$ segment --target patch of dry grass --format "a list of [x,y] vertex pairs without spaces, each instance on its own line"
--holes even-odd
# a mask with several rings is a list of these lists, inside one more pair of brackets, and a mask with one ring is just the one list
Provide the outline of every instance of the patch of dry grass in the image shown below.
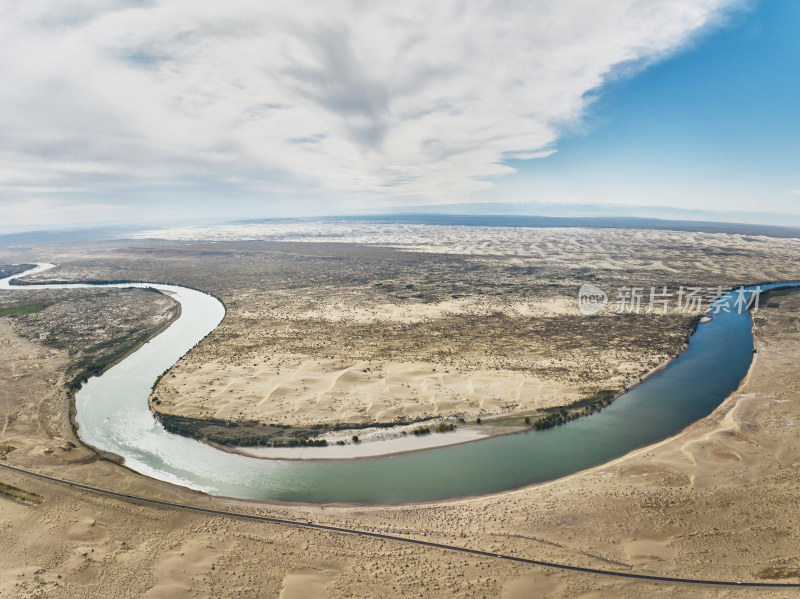
[[23,490],[11,485],[0,482],[0,494],[14,499],[29,503],[39,504],[44,500],[41,496],[35,493]]

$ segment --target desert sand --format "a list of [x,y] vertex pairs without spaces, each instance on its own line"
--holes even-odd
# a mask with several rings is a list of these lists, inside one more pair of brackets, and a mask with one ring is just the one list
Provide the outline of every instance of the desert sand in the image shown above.
[[295,425],[314,424],[321,422],[390,422],[401,418],[416,419],[432,419],[440,416],[501,414],[522,405],[528,410],[568,403],[580,397],[576,386],[541,379],[510,370],[440,371],[430,364],[418,363],[326,360],[295,357],[295,362],[285,355],[278,359],[269,356],[247,365],[234,365],[223,359],[196,365],[187,360],[171,372],[154,393],[162,401],[159,410],[179,415],[240,420],[253,420]]
[[[162,415],[195,420],[200,428],[211,419],[223,424],[225,436],[264,436],[264,427],[291,427],[294,438],[340,438],[328,433],[348,424],[357,428],[344,439],[373,424],[404,421],[468,423],[500,421],[499,433],[512,424],[523,429],[525,416],[534,421],[550,409],[607,393],[619,394],[682,350],[692,326],[692,315],[676,311],[631,314],[616,312],[616,293],[621,286],[662,287],[698,286],[706,296],[716,288],[772,280],[800,279],[800,240],[748,235],[614,229],[555,229],[302,222],[165,230],[140,234],[145,239],[82,247],[46,247],[47,257],[59,267],[33,278],[40,280],[132,279],[177,283],[210,291],[225,303],[228,314],[220,327],[169,371],[154,390],[151,407]],[[590,318],[579,315],[576,290],[588,281],[609,293],[608,309]],[[42,250],[24,247],[8,257],[16,261],[42,259]],[[197,438],[210,438],[214,432],[199,431]]]
[[[437,297],[435,301],[414,301],[412,291],[424,290],[419,280],[392,282],[398,288],[413,287],[405,301],[375,301],[355,288],[320,287],[316,296],[296,289],[236,294],[228,321],[211,343],[197,349],[178,364],[156,389],[162,412],[190,417],[298,425],[389,422],[402,418],[479,417],[534,414],[544,408],[568,404],[604,388],[619,392],[680,351],[689,323],[683,316],[641,317],[632,326],[600,316],[586,329],[565,335],[566,323],[580,321],[574,295],[579,279],[573,265],[586,264],[612,281],[634,280],[643,285],[691,280],[707,286],[719,280],[716,272],[730,262],[742,267],[733,282],[753,282],[758,277],[792,277],[794,267],[766,274],[755,257],[778,243],[773,239],[666,232],[517,230],[461,227],[443,232],[430,227],[345,228],[332,225],[303,225],[295,236],[281,228],[248,227],[159,233],[167,238],[180,239],[183,234],[215,240],[273,235],[297,243],[318,237],[356,243],[378,243],[378,232],[388,237],[380,243],[420,253],[453,253],[479,261],[492,260],[504,268],[541,269],[528,288],[510,296],[468,294],[460,297]],[[541,288],[549,280],[577,281],[566,289]],[[701,256],[690,258],[669,248],[678,247],[690,254],[693,245]],[[639,332],[638,326],[658,327],[660,331]],[[720,265],[708,258],[725,255]],[[791,241],[790,253],[800,250]],[[623,344],[616,336],[627,333]]]
[[[800,294],[789,294],[756,316],[757,358],[745,382],[713,414],[665,442],[569,478],[498,495],[418,506],[280,506],[213,498],[148,479],[97,458],[71,435],[61,385],[69,354],[19,337],[5,319],[0,318],[0,387],[3,391],[1,440],[5,463],[125,492],[193,504],[369,530],[590,567],[714,579],[800,582],[800,501],[800,451],[797,359],[800,351]],[[0,497],[0,526],[7,551],[0,552],[0,595],[14,597],[215,597],[260,596],[283,597],[602,597],[789,597],[793,592],[648,583],[513,564],[380,540],[195,514],[101,496],[0,469],[0,482],[40,495],[40,504]]]

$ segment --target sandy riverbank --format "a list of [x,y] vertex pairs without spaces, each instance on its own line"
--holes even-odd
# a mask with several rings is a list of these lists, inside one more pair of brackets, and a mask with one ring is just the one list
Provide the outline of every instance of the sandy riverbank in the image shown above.
[[[95,457],[75,442],[66,417],[63,374],[71,359],[69,351],[22,339],[0,317],[0,443],[16,448],[3,456],[6,463],[105,488],[172,501],[355,528],[576,565],[687,577],[800,583],[800,408],[797,363],[800,358],[800,299],[789,295],[759,312],[755,322],[757,358],[745,383],[722,406],[672,439],[569,478],[498,495],[425,505],[386,507],[276,505],[214,498],[143,477]],[[505,563],[377,540],[182,512],[96,495],[1,471],[0,481],[40,495],[41,504],[26,504],[0,497],[0,528],[7,551],[0,552],[0,597],[219,597],[254,596],[292,598],[401,597],[597,598],[602,597],[736,598],[753,595],[770,598],[793,596],[782,590],[701,587],[626,580]],[[797,278],[797,244],[754,238],[720,242],[676,234],[652,235],[640,232],[609,235],[573,235],[571,255],[547,276],[577,279],[588,265],[602,273],[607,266],[649,282],[677,273],[686,280],[723,281]],[[180,273],[193,273],[185,283],[223,294],[231,276],[264,288],[263,295],[249,295],[244,283],[225,297],[242,326],[227,330],[230,348],[264,347],[258,324],[267,322],[262,311],[245,318],[251,306],[264,306],[274,294],[261,262],[245,271],[253,244],[224,248],[221,243],[196,249],[177,245],[162,251],[181,267],[168,270],[158,248],[136,257],[110,251],[86,266],[84,249],[52,258],[56,261],[75,260],[72,277],[111,278],[182,281]],[[531,236],[541,254],[518,264],[539,268],[563,246],[561,234],[548,236],[550,247]],[[646,355],[624,329],[612,329],[625,343],[603,359]],[[183,253],[213,250],[221,267],[198,266]],[[290,266],[329,297],[303,257]],[[626,258],[618,252],[628,238],[637,251]],[[295,330],[316,332],[312,320]],[[597,260],[604,243],[611,259]],[[449,268],[461,277],[464,268]]]
[[372,438],[365,435],[365,440],[355,443],[351,441],[345,445],[330,445],[326,447],[288,448],[276,447],[247,447],[225,448],[242,454],[271,459],[306,460],[335,459],[351,459],[384,456],[423,450],[476,441],[485,438],[489,435],[464,431],[455,431],[444,433],[432,433],[425,435],[405,435],[382,438]]
[[[800,581],[800,504],[800,451],[797,358],[800,353],[800,296],[785,297],[779,308],[760,311],[755,324],[758,358],[742,387],[711,415],[671,439],[573,477],[498,495],[429,505],[388,507],[344,507],[279,506],[211,498],[145,478],[112,464],[94,461],[82,447],[65,449],[70,434],[66,419],[50,421],[59,413],[58,372],[68,356],[17,338],[8,327],[0,327],[0,357],[6,365],[0,376],[8,395],[0,442],[16,446],[7,463],[121,491],[178,501],[369,530],[584,566],[669,575],[735,580]],[[742,597],[740,590],[629,581],[490,561],[428,548],[399,546],[378,540],[177,512],[99,496],[4,472],[1,481],[41,495],[40,505],[26,505],[0,498],[0,522],[6,542],[16,550],[0,554],[0,596],[91,597],[128,594],[149,597],[273,596],[291,599],[312,594],[316,597],[372,596],[377,588],[384,597],[581,597]],[[786,597],[786,592],[764,590],[759,597]]]

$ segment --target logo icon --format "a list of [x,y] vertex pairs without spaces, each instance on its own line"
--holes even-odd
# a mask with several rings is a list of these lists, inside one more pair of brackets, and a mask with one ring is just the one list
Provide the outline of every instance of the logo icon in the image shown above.
[[604,309],[608,302],[608,296],[603,290],[596,286],[591,284],[584,284],[579,288],[578,302],[578,306],[581,313],[585,315],[592,315],[597,313]]

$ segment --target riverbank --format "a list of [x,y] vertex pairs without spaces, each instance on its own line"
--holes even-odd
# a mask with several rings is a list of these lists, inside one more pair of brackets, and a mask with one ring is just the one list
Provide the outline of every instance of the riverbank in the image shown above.
[[[211,444],[221,450],[264,459],[289,460],[330,460],[384,457],[473,442],[493,437],[530,432],[531,425],[513,425],[511,421],[525,421],[523,414],[484,419],[481,424],[459,424],[455,430],[441,433],[433,432],[422,435],[414,435],[412,430],[420,428],[420,423],[388,428],[384,427],[348,430],[321,436],[328,444],[324,447],[254,447]],[[631,383],[621,392],[607,395],[601,400],[595,397],[571,405],[552,408],[549,413],[557,413],[565,409],[582,417],[587,416],[619,399],[623,394],[641,384],[652,376],[663,370],[689,347],[688,341],[679,353],[665,360]],[[434,432],[438,421],[421,423]],[[693,324],[689,337],[703,321],[698,318]],[[532,422],[547,413],[542,412],[527,417]],[[590,411],[582,411],[593,403],[596,407]],[[357,434],[359,441],[353,442],[351,434]]]
[[[563,479],[491,496],[415,506],[291,506],[213,498],[139,475],[109,463],[84,463],[81,447],[66,451],[34,423],[48,419],[47,405],[61,406],[59,390],[43,382],[65,365],[65,353],[45,351],[0,326],[0,349],[5,369],[0,372],[0,382],[10,391],[11,411],[20,415],[8,424],[1,439],[19,446],[6,457],[10,464],[117,491],[199,506],[378,532],[573,565],[670,576],[770,582],[800,582],[800,506],[795,499],[800,480],[800,405],[796,400],[796,362],[800,353],[800,298],[796,294],[777,308],[763,311],[755,324],[758,355],[741,387],[710,415],[664,442],[638,450],[615,461]],[[371,595],[378,586],[387,599],[414,597],[423,589],[430,596],[490,596],[503,598],[612,596],[623,598],[692,596],[704,599],[737,598],[744,590],[617,579],[465,556],[433,548],[403,546],[376,539],[193,514],[70,489],[19,474],[1,472],[3,482],[43,497],[42,503],[34,507],[0,499],[0,511],[6,542],[16,550],[0,554],[0,594],[26,597],[44,593],[56,599],[134,594],[141,596],[216,596],[225,595],[301,597],[310,593],[321,599]],[[758,589],[758,596],[773,599],[787,597],[785,589]]]
[[[199,419],[180,418],[158,413],[159,399],[151,394],[149,407],[168,431],[206,442],[218,449],[265,459],[296,460],[335,460],[387,456],[463,444],[491,437],[495,437],[555,426],[595,412],[609,405],[624,392],[602,391],[596,396],[586,398],[565,406],[557,406],[527,415],[508,415],[485,418],[483,426],[468,425],[464,419],[437,419],[347,428],[319,426],[307,428],[277,427],[269,436],[261,425],[250,426],[218,420],[209,422]],[[73,430],[77,432],[74,393],[87,378],[87,374],[79,374],[70,385],[70,413]],[[93,364],[92,376],[104,371],[121,360],[118,354],[107,360],[102,360]],[[669,358],[637,380],[637,384],[662,368],[673,359]],[[39,264],[32,272],[40,272],[52,268],[52,264]],[[118,462],[123,461],[115,452],[101,451],[101,455],[108,455]],[[173,318],[149,338],[167,329],[178,318]],[[126,357],[140,347],[138,343],[122,352]],[[210,426],[216,429],[210,434],[205,429]],[[174,295],[175,291],[164,289],[165,293]],[[78,287],[91,284],[69,284]],[[29,272],[14,276],[26,276]],[[227,442],[216,442],[223,438]]]
[[[139,403],[149,389],[147,378],[156,379],[219,324],[225,311],[220,303],[210,296],[187,289],[172,287],[177,300],[186,303],[186,319],[181,319],[161,337],[129,358],[124,368],[115,369],[91,382],[79,395],[78,421],[93,423],[82,430],[81,437],[95,447],[123,456],[129,468],[216,494],[261,499],[320,502],[402,503],[490,493],[562,476],[616,457],[635,447],[666,436],[710,412],[739,380],[739,366],[743,376],[752,356],[749,333],[748,315],[731,315],[723,318],[732,322],[700,330],[697,339],[706,338],[705,347],[737,349],[738,363],[710,386],[699,387],[695,380],[716,364],[716,352],[693,347],[661,376],[646,379],[649,384],[632,388],[625,408],[571,424],[550,436],[542,432],[523,435],[500,435],[483,443],[447,443],[428,456],[408,455],[382,463],[348,464],[345,458],[334,464],[309,464],[291,468],[259,467],[245,456],[235,457],[203,444],[190,445],[174,434],[175,423],[154,428],[147,404]],[[608,390],[530,422],[534,429],[547,429],[608,407],[616,394]],[[648,405],[654,401],[662,407],[652,426],[628,427],[650,413]],[[415,437],[434,438],[429,427],[418,427]],[[326,439],[299,440],[297,445],[327,445]],[[417,476],[448,470],[448,478]],[[499,470],[495,462],[501,455],[507,467]],[[526,455],[544,456],[543,460],[529,460]],[[676,395],[676,384],[686,387]],[[665,376],[677,368],[676,377]],[[453,423],[440,425],[443,432]],[[591,440],[600,434],[599,444]],[[251,446],[262,440],[252,438]]]
[[[336,427],[322,424],[308,427],[266,426],[255,423],[240,423],[220,420],[180,417],[160,413],[158,399],[154,394],[149,397],[149,406],[155,417],[172,433],[195,439],[223,451],[264,459],[287,460],[335,460],[390,456],[468,443],[485,439],[551,428],[598,412],[664,369],[690,347],[687,342],[676,355],[671,356],[627,384],[624,389],[616,391],[605,390],[567,405],[559,405],[526,414],[491,415],[468,423],[462,418],[449,418],[400,423],[381,423],[375,426],[340,425]],[[700,318],[693,320],[689,338],[696,331]],[[449,427],[444,431],[436,430],[439,425]]]
[[368,429],[358,432],[359,441],[355,442],[350,438],[344,437],[337,439],[346,444],[338,445],[335,438],[324,447],[244,447],[216,446],[223,450],[264,459],[291,460],[334,460],[368,458],[402,454],[477,441],[484,439],[492,435],[472,427],[462,427],[454,431],[444,432],[434,432],[415,435],[410,432],[393,431],[389,434],[383,429]]

